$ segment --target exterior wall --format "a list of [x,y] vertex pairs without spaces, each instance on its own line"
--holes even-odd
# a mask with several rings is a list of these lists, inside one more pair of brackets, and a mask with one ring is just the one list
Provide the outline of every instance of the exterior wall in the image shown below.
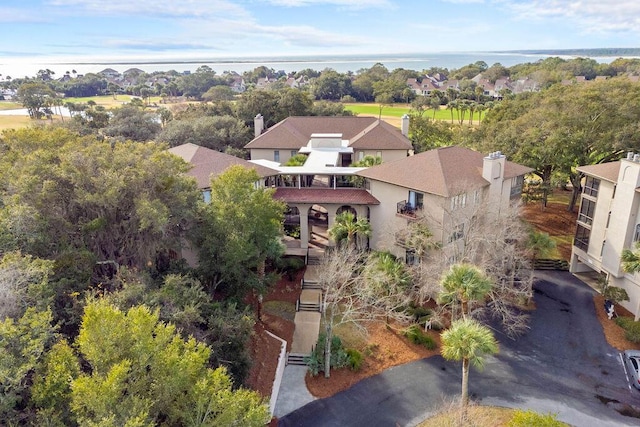
[[407,157],[407,150],[354,150],[353,161],[356,162],[361,160],[361,156],[364,157],[369,156],[376,157],[380,154],[383,162],[388,162],[401,159]]
[[[626,290],[630,301],[620,303],[635,315],[637,321],[640,316],[640,277],[639,273],[627,274],[622,270],[621,261],[621,254],[624,249],[633,249],[636,224],[640,223],[640,194],[635,191],[640,185],[640,163],[622,159],[618,177],[616,183],[600,180],[595,209],[587,251],[573,245],[572,252],[570,271],[576,273],[591,271],[607,274],[609,279],[609,285],[620,287]],[[583,199],[588,197],[583,194]]]
[[292,151],[295,156],[298,150],[292,149],[250,149],[250,156],[252,160],[263,160],[276,161],[274,158],[274,152],[277,151],[279,152],[279,163],[282,164],[286,163],[292,156]]
[[[278,149],[274,148],[266,149],[261,148],[259,149],[250,149],[250,158],[253,160],[265,160],[274,161],[274,151],[279,151],[280,155],[279,163],[283,164],[287,162],[291,156],[292,151],[298,152],[294,149]],[[363,152],[362,156],[377,156],[380,152],[383,162],[387,162],[396,160],[407,157],[407,150],[356,150],[351,158],[353,162],[360,160],[360,153]]]
[[[372,180],[370,184],[370,192],[380,201],[380,205],[371,206],[371,216],[370,221],[372,229],[371,248],[378,250],[388,250],[398,257],[404,259],[406,254],[405,249],[396,244],[396,232],[406,227],[411,218],[397,213],[397,203],[408,199],[409,189],[386,183]],[[444,198],[430,194],[424,194],[423,205],[423,213],[432,223],[442,222],[444,212],[442,207],[444,202]],[[441,227],[430,231],[434,233],[434,241],[442,241],[443,235]]]

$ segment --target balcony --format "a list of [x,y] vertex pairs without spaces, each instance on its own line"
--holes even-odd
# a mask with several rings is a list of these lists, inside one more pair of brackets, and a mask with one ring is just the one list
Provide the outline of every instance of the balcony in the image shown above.
[[422,203],[418,203],[414,205],[409,203],[405,200],[397,203],[397,214],[413,218],[416,218],[418,211],[421,211],[423,207]]

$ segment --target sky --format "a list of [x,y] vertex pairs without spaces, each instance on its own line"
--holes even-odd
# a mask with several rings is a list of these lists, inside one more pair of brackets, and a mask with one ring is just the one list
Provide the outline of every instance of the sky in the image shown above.
[[456,52],[613,47],[640,47],[640,0],[617,0],[613,5],[601,0],[250,0],[0,0],[0,64],[16,60],[58,60],[62,61],[127,59],[146,60],[185,58],[235,58],[310,55],[333,55]]

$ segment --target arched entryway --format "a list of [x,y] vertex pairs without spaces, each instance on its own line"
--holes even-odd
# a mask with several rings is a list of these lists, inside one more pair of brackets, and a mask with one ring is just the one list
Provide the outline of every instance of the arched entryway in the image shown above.
[[348,205],[344,205],[337,209],[336,214],[337,215],[339,215],[344,212],[351,212],[357,220],[358,215],[356,209]]
[[301,225],[300,218],[300,210],[295,206],[287,206],[284,217],[284,231],[285,235],[293,239],[300,240],[300,229]]
[[329,215],[328,211],[324,206],[318,205],[312,205],[308,213],[309,241],[309,247],[312,248],[324,249],[329,246],[328,230],[329,226]]

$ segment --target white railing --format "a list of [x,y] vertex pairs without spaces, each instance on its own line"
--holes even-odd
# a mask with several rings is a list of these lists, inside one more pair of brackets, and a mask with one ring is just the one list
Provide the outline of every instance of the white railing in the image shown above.
[[270,401],[269,406],[271,415],[275,414],[274,413],[278,395],[282,380],[286,363],[286,354],[287,342],[281,338],[268,331],[265,331],[267,334],[281,342],[281,349],[275,374],[275,376],[272,388]]

